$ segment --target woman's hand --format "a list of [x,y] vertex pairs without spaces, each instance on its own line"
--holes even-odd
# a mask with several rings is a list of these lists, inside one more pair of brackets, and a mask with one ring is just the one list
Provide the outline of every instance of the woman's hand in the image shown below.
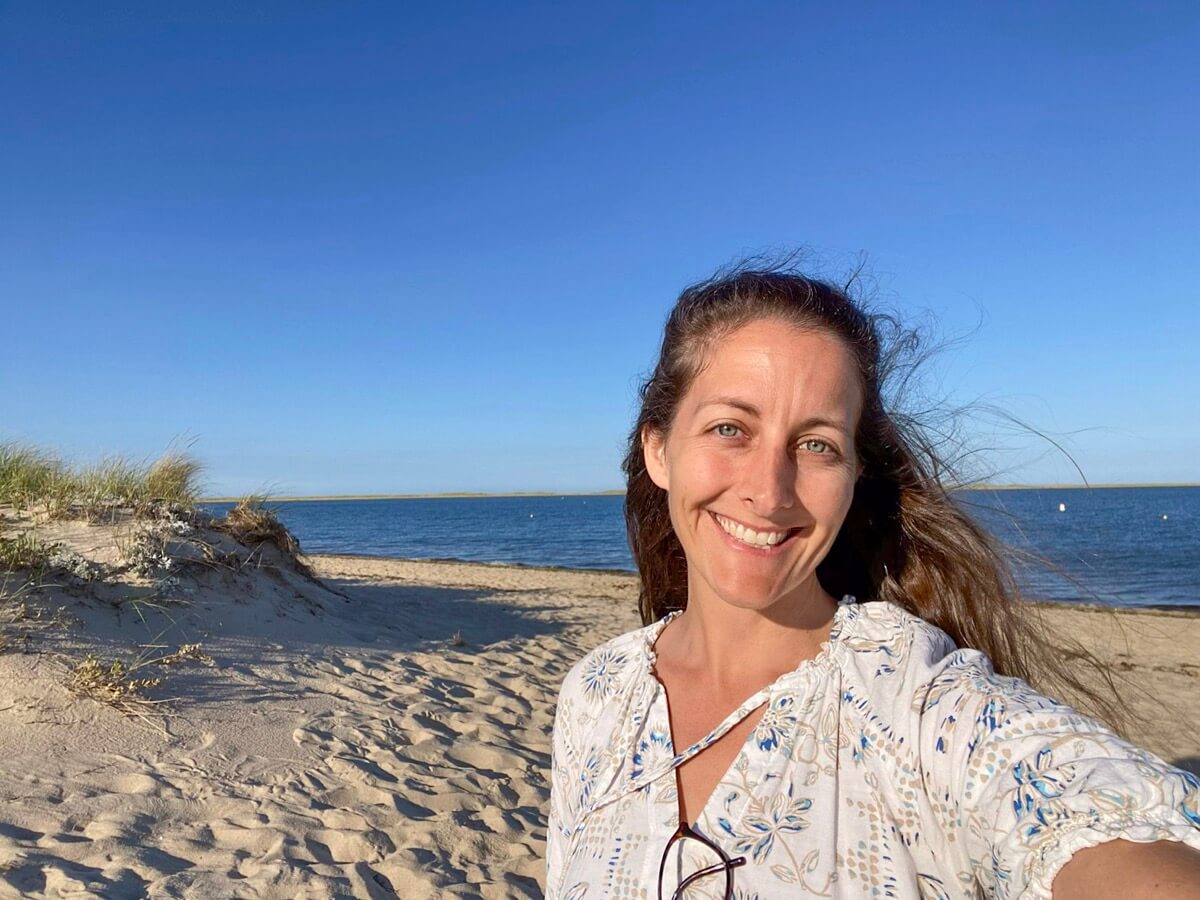
[[1200,895],[1200,851],[1180,842],[1135,843],[1122,840],[1116,840],[1078,851],[1063,867],[1053,881],[1052,892],[1054,900],[1178,900],[1196,900]]

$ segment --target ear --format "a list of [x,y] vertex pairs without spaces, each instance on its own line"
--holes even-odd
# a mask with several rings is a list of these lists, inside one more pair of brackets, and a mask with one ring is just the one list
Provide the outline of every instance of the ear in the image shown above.
[[666,458],[665,436],[660,431],[650,426],[644,426],[641,437],[644,460],[647,471],[654,484],[664,490],[668,490],[669,476]]

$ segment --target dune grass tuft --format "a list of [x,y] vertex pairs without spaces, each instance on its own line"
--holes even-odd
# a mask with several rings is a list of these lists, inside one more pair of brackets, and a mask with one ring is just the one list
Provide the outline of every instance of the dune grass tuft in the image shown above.
[[212,527],[229,535],[241,544],[256,548],[265,543],[272,544],[302,572],[308,574],[310,569],[299,558],[301,550],[299,542],[277,517],[274,511],[266,506],[266,498],[261,495],[247,495],[220,520],[215,521]]
[[54,559],[63,546],[59,543],[46,543],[31,531],[22,531],[11,537],[0,537],[0,571],[7,572],[27,571],[36,579],[40,579],[47,571],[54,567]]
[[145,514],[164,504],[193,507],[199,495],[202,466],[186,453],[170,450],[153,463],[141,463],[122,456],[108,456],[95,463],[79,467],[70,466],[48,451],[20,442],[0,443],[0,504],[8,504],[20,511],[40,509],[54,519],[79,518],[90,521],[115,520],[119,511],[128,509],[135,514]]
[[25,443],[17,442],[0,443],[0,503],[6,503],[21,511],[38,502],[44,502],[57,495],[61,490],[63,481],[67,473],[67,467],[55,456],[49,452]]
[[165,454],[148,467],[145,474],[145,490],[148,497],[152,502],[193,506],[199,493],[199,485],[202,468],[201,464],[193,458],[183,453],[171,451]]
[[146,497],[146,469],[127,459],[116,456],[106,456],[98,462],[81,468],[76,475],[75,491],[86,507],[99,507],[105,504],[116,506],[133,506]]

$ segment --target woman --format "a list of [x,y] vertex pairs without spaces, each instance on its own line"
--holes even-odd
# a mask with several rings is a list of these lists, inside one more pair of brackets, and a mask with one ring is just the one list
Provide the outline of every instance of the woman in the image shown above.
[[642,391],[642,405],[625,460],[627,526],[641,581],[640,606],[645,627],[607,642],[579,662],[563,682],[554,729],[547,895],[552,898],[650,897],[1019,897],[1200,897],[1200,784],[1013,676],[1046,674],[1073,681],[1015,604],[1008,572],[986,536],[954,507],[936,478],[936,459],[883,408],[879,320],[866,315],[841,291],[787,270],[741,270],[686,289],[669,317],[658,364]]

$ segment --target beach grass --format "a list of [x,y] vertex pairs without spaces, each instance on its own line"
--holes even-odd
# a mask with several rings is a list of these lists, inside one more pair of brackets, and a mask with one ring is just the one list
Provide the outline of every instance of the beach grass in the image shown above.
[[15,442],[0,443],[0,502],[8,503],[18,510],[24,509],[36,502],[45,502],[58,495],[62,481],[67,470],[63,463],[51,453],[40,448]]
[[256,549],[265,544],[272,544],[304,574],[311,576],[311,570],[300,558],[301,551],[299,542],[267,505],[268,499],[264,494],[244,495],[222,519],[215,521],[212,526],[216,530],[229,535],[242,545]]
[[0,442],[0,504],[10,505],[18,512],[40,510],[53,519],[78,518],[94,521],[113,518],[119,509],[131,509],[136,515],[158,504],[194,506],[200,493],[201,463],[182,451],[170,450],[153,462],[140,462],[124,456],[107,456],[95,463],[79,466],[70,465],[53,452],[22,442]]
[[26,530],[18,533],[13,537],[0,537],[0,572],[11,573],[19,571],[27,571],[36,578],[40,578],[44,573],[53,567],[53,559],[61,548],[61,544],[45,542],[33,532]]

